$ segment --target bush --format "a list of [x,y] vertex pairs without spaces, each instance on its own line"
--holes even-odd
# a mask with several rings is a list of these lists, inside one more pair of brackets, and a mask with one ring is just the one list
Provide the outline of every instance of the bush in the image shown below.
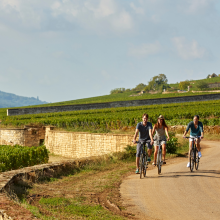
[[116,94],[125,92],[125,88],[117,88],[112,90],[111,89],[110,94]]
[[48,152],[45,146],[33,147],[25,147],[17,145],[13,146],[5,145],[0,145],[0,172],[5,172],[3,171],[18,169],[24,167],[32,166],[38,164],[47,163],[49,158],[48,153]]
[[188,81],[183,81],[179,83],[179,89],[182,90],[186,90],[187,88],[190,84],[190,82]]
[[173,132],[169,132],[170,139],[171,140],[167,141],[167,147],[166,145],[167,153],[171,153],[172,154],[176,153],[177,149],[177,148],[179,145],[178,140],[175,136],[175,133]]
[[134,89],[133,87],[132,91],[141,92],[139,91],[145,90],[143,89],[147,86],[145,84],[142,83],[138,84]]
[[197,88],[201,90],[204,89],[208,88],[208,83],[207,83],[204,81],[199,81],[196,86]]

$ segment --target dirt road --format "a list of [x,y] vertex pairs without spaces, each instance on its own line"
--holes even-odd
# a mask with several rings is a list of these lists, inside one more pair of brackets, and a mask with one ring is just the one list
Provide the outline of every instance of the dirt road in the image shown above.
[[130,176],[122,182],[120,190],[124,204],[124,205],[128,207],[128,211],[134,213],[138,219],[158,219],[169,220],[190,219],[197,220],[205,219],[220,220],[220,142],[208,141],[203,141],[202,143],[203,149],[198,171],[189,172],[191,171],[186,166],[187,162],[187,158],[182,158],[176,159],[170,164],[164,165],[162,168],[162,174],[158,175],[157,168],[147,171],[147,175],[144,179],[140,179],[138,175],[132,175]]

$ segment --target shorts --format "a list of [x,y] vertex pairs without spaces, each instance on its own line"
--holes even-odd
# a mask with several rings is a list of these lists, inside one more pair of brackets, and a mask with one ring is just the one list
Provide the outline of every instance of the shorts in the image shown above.
[[[154,146],[159,146],[159,140],[155,140],[154,142]],[[161,141],[161,145],[166,144],[166,141]]]
[[[191,142],[195,139],[191,138],[194,136],[190,136],[189,141],[190,142]],[[197,138],[196,141],[198,143],[200,143],[200,138]]]
[[[140,142],[139,144],[138,142],[137,147],[136,157],[140,157],[142,150],[143,146]],[[146,147],[149,149],[152,149],[152,145],[150,143],[146,143]]]

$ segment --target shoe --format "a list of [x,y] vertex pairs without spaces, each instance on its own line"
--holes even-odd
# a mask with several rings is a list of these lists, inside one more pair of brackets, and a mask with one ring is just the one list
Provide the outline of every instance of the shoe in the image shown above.
[[147,159],[147,162],[151,162],[151,158],[149,156]]
[[187,163],[187,168],[191,167],[190,166],[190,162]]
[[157,165],[153,162],[152,165],[155,166]]
[[164,164],[166,164],[165,160],[163,163]]
[[139,169],[137,169],[135,173],[138,174],[139,174]]
[[198,155],[198,157],[201,158],[202,156],[201,152],[199,150]]

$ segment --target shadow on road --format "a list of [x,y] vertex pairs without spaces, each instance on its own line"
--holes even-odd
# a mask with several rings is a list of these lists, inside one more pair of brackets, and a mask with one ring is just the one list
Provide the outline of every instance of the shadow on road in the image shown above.
[[[144,178],[171,178],[188,177],[203,177],[216,178],[220,178],[220,171],[218,170],[197,170],[199,171],[195,171],[191,172],[190,171],[178,172],[171,172],[163,173],[157,176],[147,176]],[[208,174],[214,174],[212,175],[206,175]],[[216,176],[217,175],[219,176]]]

